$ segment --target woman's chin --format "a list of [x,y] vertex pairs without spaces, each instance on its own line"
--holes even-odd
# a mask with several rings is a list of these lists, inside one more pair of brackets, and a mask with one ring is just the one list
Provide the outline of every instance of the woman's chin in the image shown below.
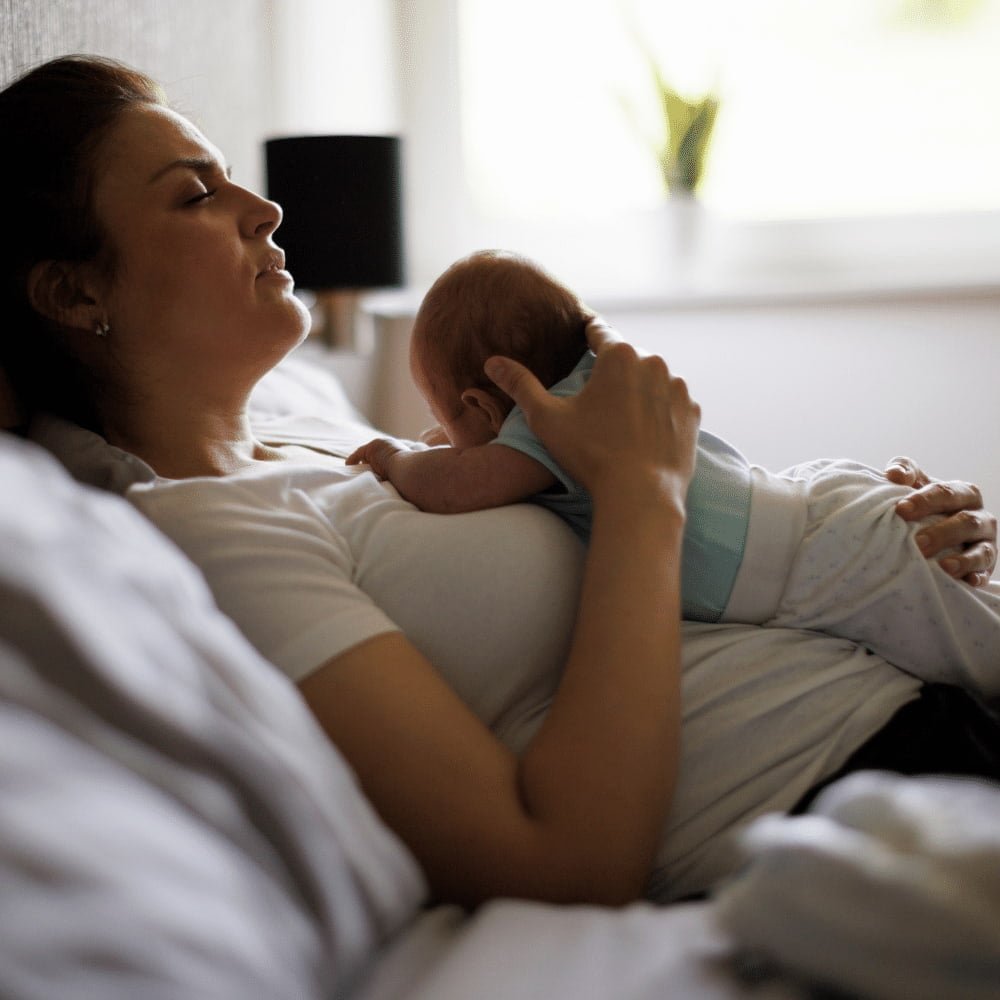
[[312,322],[309,311],[299,298],[291,294],[282,301],[282,316],[274,322],[274,333],[280,332],[282,340],[288,339],[290,349],[301,343],[309,334]]
[[312,318],[310,312],[301,300],[293,295],[293,301],[298,321],[297,326],[297,332],[296,345],[300,343],[309,335],[312,324]]

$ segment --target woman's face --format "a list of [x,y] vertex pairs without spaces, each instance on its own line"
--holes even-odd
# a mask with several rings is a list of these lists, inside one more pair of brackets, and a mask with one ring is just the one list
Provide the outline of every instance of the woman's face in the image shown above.
[[166,385],[178,380],[190,392],[199,387],[212,391],[253,382],[298,343],[308,330],[308,312],[293,294],[292,278],[284,268],[284,255],[270,239],[281,222],[281,207],[232,182],[219,152],[188,120],[163,107],[144,105],[125,111],[98,149],[94,202],[97,217],[108,235],[118,264],[114,281],[103,301],[118,357],[134,375],[144,375]]

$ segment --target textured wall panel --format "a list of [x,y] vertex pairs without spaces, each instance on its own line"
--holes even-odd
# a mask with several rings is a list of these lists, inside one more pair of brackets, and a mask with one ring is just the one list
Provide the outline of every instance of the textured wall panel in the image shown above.
[[163,84],[175,108],[192,118],[233,164],[235,179],[260,189],[262,155],[260,145],[270,122],[269,85],[268,0],[0,0],[0,86],[42,60],[73,52],[87,52],[118,58],[147,72]]

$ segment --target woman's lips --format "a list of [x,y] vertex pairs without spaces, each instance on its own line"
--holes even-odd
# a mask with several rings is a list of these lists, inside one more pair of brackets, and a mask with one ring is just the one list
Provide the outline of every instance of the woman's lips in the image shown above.
[[293,282],[292,274],[283,268],[271,268],[259,273],[256,280],[275,280],[283,282]]

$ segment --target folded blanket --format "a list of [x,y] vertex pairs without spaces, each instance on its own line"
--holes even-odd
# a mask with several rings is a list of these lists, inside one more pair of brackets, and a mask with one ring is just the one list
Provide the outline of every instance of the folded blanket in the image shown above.
[[799,976],[839,989],[876,998],[994,1000],[1000,996],[1000,786],[986,781],[937,777],[904,778],[879,772],[860,772],[833,785],[818,798],[811,814],[799,817],[765,816],[748,826],[741,841],[748,862],[741,873],[716,891],[720,919],[740,946]]

